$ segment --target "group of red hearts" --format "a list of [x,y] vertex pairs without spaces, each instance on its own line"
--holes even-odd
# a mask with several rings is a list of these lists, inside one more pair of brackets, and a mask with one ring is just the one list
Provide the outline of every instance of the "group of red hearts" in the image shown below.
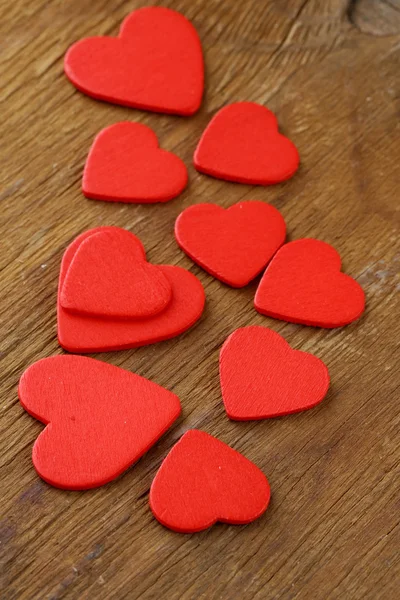
[[[88,357],[65,355],[43,359],[30,366],[20,378],[19,401],[30,414],[47,425],[33,446],[33,464],[41,477],[54,486],[74,490],[90,489],[112,481],[143,455],[177,419],[182,409],[177,395],[138,375]],[[214,204],[197,204],[183,211],[176,221],[175,234],[178,243],[191,259],[216,278],[233,287],[244,287],[265,269],[255,297],[255,310],[271,317],[297,323],[328,328],[344,326],[361,316],[365,306],[364,292],[355,280],[341,272],[340,256],[329,244],[313,239],[301,239],[285,244],[286,224],[278,210],[260,201],[243,201],[226,210]],[[200,318],[206,300],[200,280],[183,268],[169,265],[156,266],[148,263],[140,240],[130,232],[116,227],[102,227],[82,233],[68,246],[61,263],[58,298],[58,334],[60,345],[72,354],[132,348],[168,339],[187,330]],[[72,84],[94,98],[146,110],[188,116],[200,108],[204,83],[202,48],[196,30],[184,16],[167,8],[149,7],[135,11],[124,21],[118,38],[98,37],[81,40],[67,51],[64,69]],[[203,530],[218,521],[236,524],[249,523],[265,512],[271,494],[267,479],[258,467],[231,447],[202,431],[189,429],[169,452],[150,487],[150,507],[158,521],[179,533]],[[253,326],[235,330],[224,343],[220,355],[220,375],[223,400],[228,417],[235,420],[256,420],[285,415],[314,407],[325,397],[329,386],[329,371],[323,362],[312,354],[292,349],[280,335],[265,327]],[[83,193],[89,198],[137,203],[164,202],[177,196],[187,184],[187,168],[177,156],[158,147],[157,137],[151,129],[139,123],[123,122],[104,129],[96,138],[87,158],[83,179]],[[215,115],[202,135],[194,156],[195,167],[203,173],[229,181],[266,185],[286,180],[296,172],[300,160],[294,143],[279,133],[276,118],[267,108],[251,102],[240,102],[224,107]]]

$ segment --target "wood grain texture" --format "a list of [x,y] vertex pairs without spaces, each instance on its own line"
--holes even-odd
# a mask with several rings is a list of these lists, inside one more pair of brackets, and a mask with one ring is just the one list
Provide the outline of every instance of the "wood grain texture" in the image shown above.
[[[386,2],[335,0],[164,0],[163,4],[182,11],[196,25],[205,50],[207,87],[201,111],[192,118],[157,116],[97,102],[77,92],[62,74],[63,55],[68,46],[81,37],[99,34],[116,35],[123,18],[145,1],[37,0],[0,1],[2,131],[0,189],[0,222],[1,482],[0,558],[2,600],[163,598],[246,599],[393,599],[399,587],[399,506],[398,495],[399,365],[398,342],[399,240],[399,24],[387,17]],[[56,298],[58,273],[63,250],[81,231],[104,224],[129,228],[143,240],[150,262],[182,265],[198,275],[206,288],[207,306],[201,321],[183,336],[148,348],[96,355],[100,359],[139,373],[179,395],[184,411],[176,425],[140,462],[117,481],[87,493],[54,490],[39,479],[31,464],[31,448],[42,427],[23,411],[17,400],[17,381],[24,369],[35,360],[60,352],[56,337]],[[360,321],[340,330],[325,331],[279,322],[257,314],[252,306],[256,283],[242,290],[231,290],[195,266],[178,248],[173,235],[174,221],[184,207],[207,200],[227,207],[242,199],[259,199],[274,204],[286,218],[290,240],[312,235],[333,245],[343,258],[344,269],[364,286],[368,308]],[[148,506],[148,489],[161,461],[176,440],[189,428],[201,428],[243,453],[267,474],[273,498],[265,516],[249,526],[217,525],[209,531],[189,536],[173,534],[154,520]],[[252,324],[266,325],[283,334],[292,347],[314,353],[328,365],[333,385],[323,403],[313,410],[272,421],[239,424],[226,419],[219,388],[218,355],[222,343],[235,328]],[[85,200],[80,190],[83,165],[92,140],[102,127],[124,119],[141,121],[154,129],[163,147],[177,153],[189,167],[190,185],[180,197],[162,206],[131,206]],[[262,189],[226,183],[196,173],[191,164],[194,149],[207,122],[224,103],[241,100],[260,101],[276,113],[282,130],[298,147],[302,163],[298,174],[283,185]],[[389,0],[394,14],[399,10],[399,0]]]

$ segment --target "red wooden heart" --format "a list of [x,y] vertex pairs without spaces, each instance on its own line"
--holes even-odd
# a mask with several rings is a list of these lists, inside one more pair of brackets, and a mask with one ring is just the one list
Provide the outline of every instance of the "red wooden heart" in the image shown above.
[[320,327],[331,328],[344,326],[359,318],[365,309],[365,297],[361,286],[349,276],[341,272],[341,260],[336,250],[327,243],[313,239],[300,239],[285,245],[279,250],[269,265],[258,287],[255,298],[255,306],[258,312],[276,318],[291,322]]
[[158,267],[170,283],[172,291],[172,298],[165,310],[150,318],[129,320],[84,316],[72,313],[63,308],[60,301],[60,294],[72,260],[81,243],[90,236],[100,231],[114,230],[113,226],[88,230],[76,238],[70,245],[65,252],[61,263],[57,312],[58,316],[58,337],[60,345],[66,350],[79,353],[126,349],[145,345],[165,340],[180,334],[190,328],[200,317],[204,309],[205,297],[203,288],[199,280],[193,275],[184,269],[176,266],[163,265]]
[[201,138],[194,155],[194,165],[198,171],[222,179],[242,183],[264,185],[275,184],[290,178],[297,171],[299,163],[298,151],[292,142],[278,132],[278,127],[275,115],[265,107],[251,102],[239,102],[224,107],[215,115],[204,132]]
[[159,268],[146,262],[144,249],[139,239],[128,231],[118,228],[110,228],[106,231],[101,231],[90,236],[80,244],[73,258],[63,283],[60,295],[60,303],[63,308],[79,314],[96,316],[123,318],[136,318],[153,316],[166,308],[172,297],[171,284]]
[[177,532],[192,533],[208,528],[218,521],[233,524],[246,524],[260,517],[266,510],[270,497],[270,489],[267,479],[258,467],[238,452],[203,431],[191,430],[186,432],[170,452],[162,464],[153,481],[150,492],[150,506],[154,515],[160,523]]
[[159,148],[156,135],[150,128],[140,123],[124,122],[119,122],[102,130],[96,137],[89,152],[84,171],[82,183],[82,189],[85,196],[92,199],[133,203],[146,203],[165,202],[179,195],[185,187],[188,179],[186,167],[182,161],[175,155]]
[[73,356],[55,356],[38,361],[26,370],[20,379],[19,394],[21,404],[31,415],[47,425],[36,441],[33,448],[33,463],[38,473],[45,481],[59,488],[77,490],[92,488],[105,484],[118,476],[134,463],[159,439],[178,417],[181,409],[178,397],[147,379],[109,364],[85,357]]
[[74,44],[66,54],[64,64],[65,73],[72,83],[81,91],[97,99],[141,109],[165,113],[188,115],[195,113],[200,107],[204,83],[204,70],[201,44],[195,28],[184,16],[177,12],[163,7],[145,7],[130,14],[122,24],[118,38],[104,37],[95,37],[84,39]]
[[225,210],[216,204],[201,204],[190,206],[179,215],[175,225],[175,234],[178,244],[193,260],[216,278],[236,288],[245,286],[260,273],[285,240],[286,228],[285,222],[279,211],[272,206],[260,201],[244,201],[236,204]]
[[267,328],[256,326],[237,329],[225,342],[220,352],[220,375],[223,400],[229,418],[242,421],[263,419],[290,414],[314,407],[324,399],[329,387],[329,376],[328,369],[322,361],[311,354],[292,349],[285,339],[275,332]]

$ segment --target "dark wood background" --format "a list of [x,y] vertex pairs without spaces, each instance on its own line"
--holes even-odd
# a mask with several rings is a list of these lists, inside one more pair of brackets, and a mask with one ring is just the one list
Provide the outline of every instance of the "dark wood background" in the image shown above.
[[[398,0],[168,0],[161,3],[183,12],[195,24],[203,43],[207,72],[206,95],[200,112],[192,118],[159,116],[97,102],[76,91],[63,75],[63,54],[70,44],[82,37],[99,34],[116,35],[123,18],[144,1],[76,0],[1,0],[1,150],[0,221],[1,497],[0,546],[2,599],[198,599],[392,599],[399,590],[399,400],[398,311],[400,146],[399,142],[400,4]],[[184,407],[181,419],[143,459],[116,481],[100,489],[83,493],[59,491],[40,481],[31,463],[31,448],[43,426],[24,412],[17,399],[17,382],[24,369],[37,359],[61,352],[56,338],[56,298],[58,270],[64,249],[79,232],[101,225],[116,225],[130,229],[142,239],[151,262],[178,264],[194,272],[206,286],[207,306],[201,321],[189,332],[170,341],[137,350],[100,354],[96,357],[148,377],[178,394]],[[206,200],[228,206],[242,199],[261,199],[276,206],[286,218],[290,240],[311,235],[334,245],[342,255],[345,269],[365,287],[368,308],[360,321],[345,328],[329,331],[287,324],[257,315],[252,305],[257,282],[242,290],[232,290],[201,271],[178,249],[173,236],[174,221],[184,207]],[[196,427],[210,432],[245,454],[264,470],[271,483],[272,500],[266,515],[246,527],[219,525],[197,535],[178,535],[164,528],[153,518],[148,506],[148,489],[162,458],[186,429]],[[221,344],[236,327],[261,323],[283,334],[294,347],[317,354],[329,367],[333,384],[324,403],[310,412],[264,422],[234,423],[226,418],[219,389],[218,356]],[[82,169],[91,141],[101,128],[123,119],[140,120],[155,129],[164,148],[175,151],[189,166],[190,185],[180,197],[164,205],[140,206],[88,201],[80,192]],[[209,119],[223,104],[239,100],[259,101],[275,111],[283,130],[299,147],[302,163],[298,174],[286,184],[265,188],[228,184],[196,173],[190,162],[198,139]]]

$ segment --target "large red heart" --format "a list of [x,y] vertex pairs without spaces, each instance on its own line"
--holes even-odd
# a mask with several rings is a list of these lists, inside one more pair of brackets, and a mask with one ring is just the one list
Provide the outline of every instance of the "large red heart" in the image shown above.
[[84,171],[82,183],[82,190],[86,197],[99,200],[127,202],[132,203],[146,203],[165,202],[179,195],[185,187],[188,179],[186,167],[182,161],[175,155],[159,148],[156,135],[150,128],[140,123],[121,122],[105,128],[97,135],[89,152]]
[[100,231],[115,231],[115,227],[105,227],[90,230],[77,237],[66,250],[63,257],[60,270],[58,302],[57,310],[58,314],[58,338],[61,346],[71,352],[93,352],[111,350],[119,350],[141,346],[165,340],[180,334],[190,328],[200,317],[203,311],[205,300],[204,290],[199,280],[193,275],[184,269],[176,266],[163,265],[158,267],[170,283],[172,291],[172,298],[165,310],[150,318],[130,320],[126,319],[109,319],[78,315],[66,310],[61,305],[60,296],[64,281],[74,256],[80,245],[84,240]]
[[251,326],[236,330],[225,342],[220,352],[220,375],[223,400],[227,414],[232,420],[255,420],[286,415],[314,407],[324,399],[329,387],[329,376],[328,369],[322,361],[309,353],[293,350],[283,337],[270,329],[258,326]]
[[204,83],[204,70],[201,44],[195,28],[184,16],[177,12],[164,7],[146,7],[135,11],[126,18],[121,27],[119,37],[95,37],[84,39],[74,44],[66,54],[64,64],[65,73],[72,83],[81,91],[97,99],[146,110],[183,115],[190,115],[196,112],[200,107]]
[[194,164],[197,170],[208,175],[225,180],[242,183],[260,185],[274,184],[289,179],[297,171],[299,163],[299,156],[296,147],[290,140],[279,133],[277,121],[275,115],[265,107],[251,102],[239,102],[224,107],[215,115],[204,132],[194,154]]
[[291,322],[320,327],[331,328],[344,326],[359,318],[365,309],[365,295],[360,285],[351,277],[341,272],[341,259],[336,250],[327,243],[313,239],[300,239],[285,245],[279,250],[269,265],[258,287],[255,298],[255,306],[258,312],[276,318]]
[[245,201],[235,204],[226,210],[216,204],[200,204],[189,207],[180,214],[175,225],[175,234],[178,244],[193,260],[216,278],[236,288],[245,286],[260,273],[285,240],[286,228],[285,221],[277,209],[260,201]]
[[32,457],[34,465],[39,475],[50,484],[63,489],[80,490],[100,486],[117,477],[136,461],[159,439],[178,417],[181,409],[178,397],[153,382],[109,364],[85,357],[73,356],[55,356],[38,361],[26,370],[20,379],[19,394],[21,404],[31,415],[47,425],[34,444]]
[[267,479],[257,466],[242,455],[219,440],[202,431],[191,430],[186,432],[170,452],[162,464],[153,481],[150,492],[150,506],[154,515],[163,525],[177,532],[192,533],[208,528],[218,521],[233,524],[246,524],[260,517],[265,511],[269,503],[270,489]]
[[79,246],[72,260],[64,280],[60,295],[60,303],[63,308],[82,315],[129,318],[136,318],[153,316],[166,308],[172,297],[171,284],[159,268],[146,262],[143,246],[138,238],[126,230],[116,228],[98,232],[86,238]]

